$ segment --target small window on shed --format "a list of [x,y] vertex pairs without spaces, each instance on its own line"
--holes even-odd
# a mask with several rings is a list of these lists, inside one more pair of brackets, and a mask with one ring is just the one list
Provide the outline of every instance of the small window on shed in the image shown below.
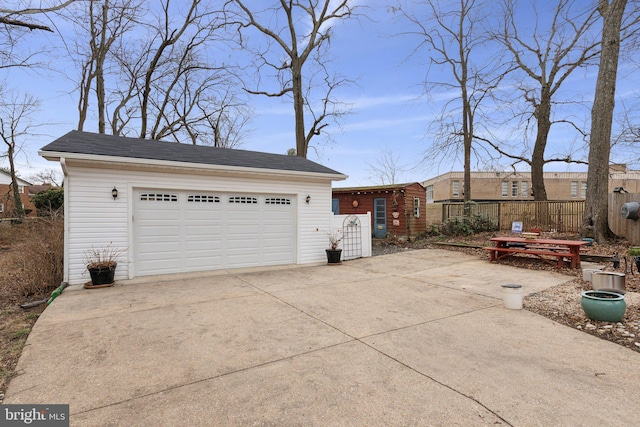
[[256,197],[242,196],[233,196],[229,197],[229,203],[246,204],[257,204],[258,202]]
[[413,202],[414,217],[419,218],[420,216],[420,200],[418,197],[414,197]]
[[209,195],[203,195],[195,194],[193,195],[189,195],[187,199],[188,202],[212,203],[219,203],[221,199],[217,196]]
[[278,205],[290,205],[292,200],[288,198],[284,198],[272,197],[270,198],[266,198],[265,200],[265,204]]
[[150,201],[171,202],[177,202],[178,200],[177,194],[157,193],[140,193],[140,201]]

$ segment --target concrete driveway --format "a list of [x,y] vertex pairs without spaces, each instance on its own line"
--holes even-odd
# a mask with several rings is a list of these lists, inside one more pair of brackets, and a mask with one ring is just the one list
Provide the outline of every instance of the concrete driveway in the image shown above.
[[30,335],[18,368],[21,374],[12,380],[4,403],[70,403],[71,425],[113,426],[238,425],[356,425],[449,426],[453,425],[576,426],[637,426],[640,412],[640,354],[525,311],[503,308],[500,284],[519,283],[528,294],[569,280],[558,273],[518,269],[443,250],[422,250],[346,262],[339,266],[314,266],[219,272],[215,274],[138,279],[100,290],[68,289],[43,313]]

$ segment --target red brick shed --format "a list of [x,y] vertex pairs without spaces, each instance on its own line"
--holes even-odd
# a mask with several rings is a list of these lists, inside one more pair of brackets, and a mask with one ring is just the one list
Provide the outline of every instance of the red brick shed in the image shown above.
[[372,227],[374,237],[402,236],[411,238],[426,232],[425,206],[426,202],[426,190],[419,182],[411,183],[364,187],[342,188],[332,188],[332,209],[334,214],[365,214],[371,211]]

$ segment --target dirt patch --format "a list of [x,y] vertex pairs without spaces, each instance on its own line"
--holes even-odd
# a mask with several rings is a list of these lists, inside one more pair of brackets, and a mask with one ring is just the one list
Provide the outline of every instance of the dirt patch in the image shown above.
[[15,305],[6,305],[0,309],[0,404],[4,398],[4,394],[10,380],[15,374],[15,368],[27,338],[36,320],[44,309],[44,305],[30,309],[25,310]]
[[[581,270],[562,269],[561,273],[567,275],[567,282],[540,292],[528,296],[523,299],[523,308],[560,323],[640,352],[640,276],[631,258],[626,256],[631,245],[625,240],[612,240],[606,244],[594,244],[588,248],[587,254],[601,256],[605,261],[601,263],[605,271],[614,271],[626,274],[626,291],[625,299],[627,307],[623,321],[616,323],[594,321],[587,318],[580,305],[581,291],[591,290],[591,283],[583,280]],[[434,248],[467,253],[489,261],[487,252],[479,248],[486,246],[492,246],[489,238],[500,235],[507,235],[510,233],[480,233],[475,235],[450,237],[442,236],[429,236],[409,242],[390,239],[373,239],[373,256],[427,248]],[[514,256],[498,261],[498,263],[533,270],[557,271],[557,261],[553,259],[546,262],[535,256]],[[543,233],[543,238],[582,240],[579,236],[571,234]],[[614,269],[611,258],[616,251],[621,259],[620,268]]]

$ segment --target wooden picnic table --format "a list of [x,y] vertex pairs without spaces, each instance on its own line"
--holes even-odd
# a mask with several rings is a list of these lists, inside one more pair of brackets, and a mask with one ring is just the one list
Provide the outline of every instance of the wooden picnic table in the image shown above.
[[580,268],[580,254],[581,248],[590,242],[585,241],[550,239],[531,239],[513,236],[502,236],[489,239],[495,246],[482,248],[489,251],[490,261],[493,261],[517,254],[529,254],[537,256],[543,259],[542,256],[552,256],[558,259],[558,268],[561,269],[564,265],[564,258],[570,259],[570,267],[573,269]]

